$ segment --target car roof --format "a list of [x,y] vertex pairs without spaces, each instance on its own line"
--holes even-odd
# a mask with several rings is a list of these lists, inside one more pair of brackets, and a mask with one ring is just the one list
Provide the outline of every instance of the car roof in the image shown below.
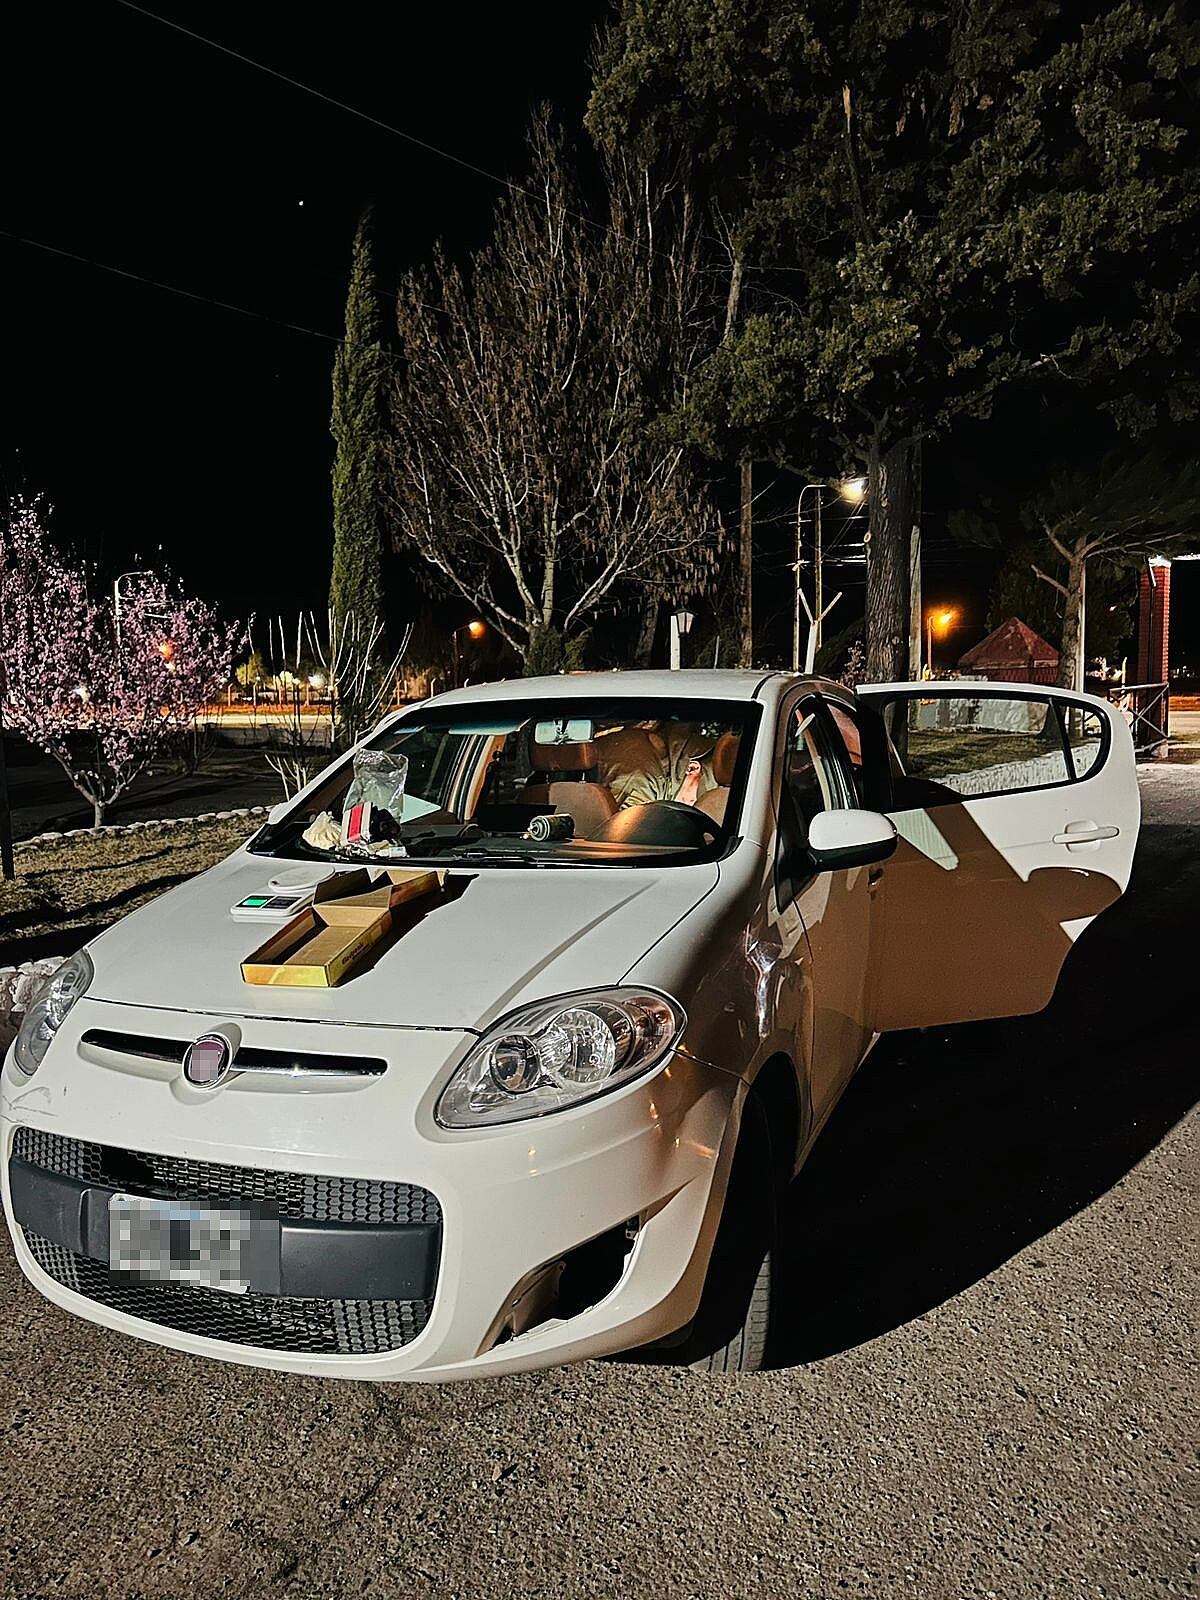
[[780,672],[757,670],[686,669],[677,671],[639,670],[609,672],[587,672],[531,678],[516,678],[483,683],[439,694],[426,704],[446,705],[528,699],[583,699],[613,697],[751,701],[762,696],[760,692],[769,684],[773,689],[807,681],[818,687],[818,680],[805,680]]

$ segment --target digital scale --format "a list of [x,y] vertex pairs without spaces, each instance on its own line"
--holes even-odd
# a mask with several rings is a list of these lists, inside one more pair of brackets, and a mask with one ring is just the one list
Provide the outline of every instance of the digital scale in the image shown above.
[[302,868],[272,876],[265,887],[248,894],[230,908],[230,915],[237,920],[274,922],[286,920],[310,904],[316,887],[332,874],[333,868],[319,867]]

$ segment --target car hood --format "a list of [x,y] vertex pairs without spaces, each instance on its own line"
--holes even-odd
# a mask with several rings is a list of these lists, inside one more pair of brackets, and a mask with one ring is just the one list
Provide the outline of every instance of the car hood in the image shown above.
[[576,989],[616,984],[644,954],[711,891],[719,877],[713,862],[667,868],[556,867],[540,869],[491,867],[451,872],[441,897],[397,912],[398,938],[334,988],[257,987],[243,982],[239,965],[280,926],[232,918],[229,907],[260,888],[281,862],[241,852],[108,928],[89,947],[96,971],[90,994],[111,1002],[231,1017],[249,1016],[390,1026],[482,1029],[515,1006]]

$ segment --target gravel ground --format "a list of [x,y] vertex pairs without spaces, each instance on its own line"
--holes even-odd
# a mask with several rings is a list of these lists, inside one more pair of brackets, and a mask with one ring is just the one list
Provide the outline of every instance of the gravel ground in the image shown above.
[[1145,775],[1146,825],[1132,892],[1079,943],[1050,1009],[1038,1017],[885,1040],[840,1105],[791,1198],[790,1282],[778,1371],[738,1380],[614,1362],[439,1389],[340,1385],[203,1363],[103,1332],[62,1314],[26,1288],[5,1248],[0,1326],[0,1548],[7,1556],[3,1595],[123,1600],[231,1596],[627,1596],[1002,1597],[1152,1597],[1190,1593],[1185,1475],[1194,1444],[1197,1133],[1194,1119],[1194,920],[1200,909],[1200,768],[1162,767]]

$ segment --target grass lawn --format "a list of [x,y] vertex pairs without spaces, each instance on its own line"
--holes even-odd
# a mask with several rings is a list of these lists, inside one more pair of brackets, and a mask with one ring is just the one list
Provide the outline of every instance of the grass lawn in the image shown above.
[[118,918],[222,859],[261,825],[258,818],[233,818],[223,821],[73,839],[42,849],[16,846],[16,880],[11,883],[0,878],[0,966],[70,952]]
[[999,732],[994,730],[949,729],[945,730],[909,730],[907,737],[906,770],[912,775],[946,780],[950,775],[987,769],[1001,764],[1031,760],[1047,755],[1061,754],[1062,747],[1056,732],[1049,740],[1044,734]]

